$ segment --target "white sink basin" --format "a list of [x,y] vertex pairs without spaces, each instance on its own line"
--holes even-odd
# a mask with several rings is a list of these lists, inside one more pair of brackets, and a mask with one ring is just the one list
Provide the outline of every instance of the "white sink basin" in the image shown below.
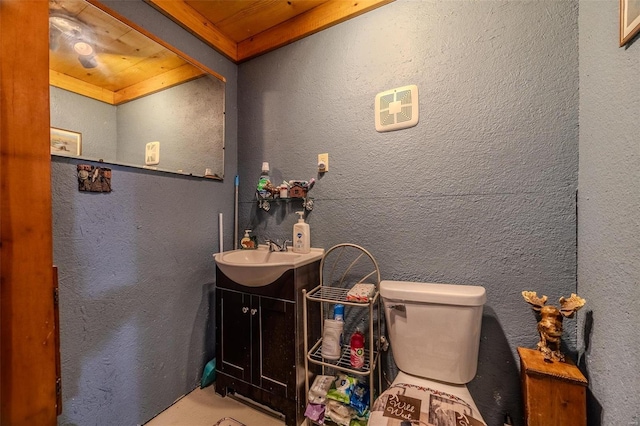
[[324,249],[318,248],[311,248],[311,252],[306,254],[296,253],[290,250],[286,252],[270,252],[266,245],[262,245],[256,250],[233,250],[215,254],[214,258],[218,267],[228,278],[241,285],[253,287],[265,286],[273,282],[287,270],[306,265],[320,259],[324,253]]

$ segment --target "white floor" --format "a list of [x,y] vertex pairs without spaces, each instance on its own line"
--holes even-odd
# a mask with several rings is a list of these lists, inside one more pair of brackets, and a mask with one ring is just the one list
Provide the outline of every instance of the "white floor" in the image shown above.
[[[218,426],[284,426],[284,421],[262,411],[254,408],[228,396],[223,398],[215,393],[214,385],[202,389],[198,388],[177,401],[167,409],[144,425],[149,426],[213,426],[220,422]],[[233,419],[240,423],[229,420],[220,421],[226,418]]]

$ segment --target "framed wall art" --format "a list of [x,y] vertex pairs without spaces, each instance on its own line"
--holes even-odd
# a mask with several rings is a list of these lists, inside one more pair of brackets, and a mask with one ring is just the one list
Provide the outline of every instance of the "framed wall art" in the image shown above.
[[620,47],[624,46],[627,43],[640,31],[640,0],[620,0]]
[[70,156],[80,156],[82,152],[82,138],[81,133],[79,133],[67,130],[50,127],[50,153],[55,155]]

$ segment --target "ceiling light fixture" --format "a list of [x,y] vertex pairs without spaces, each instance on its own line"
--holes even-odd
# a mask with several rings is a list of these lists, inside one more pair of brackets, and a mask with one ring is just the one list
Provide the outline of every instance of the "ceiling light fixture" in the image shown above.
[[73,48],[75,52],[79,55],[78,58],[79,61],[84,68],[94,68],[98,66],[97,61],[95,57],[95,52],[93,46],[85,41],[78,38],[73,44]]
[[50,30],[50,48],[57,50],[61,44],[68,49],[71,48],[74,52],[78,54],[78,60],[84,68],[94,68],[98,66],[95,49],[92,42],[93,36],[93,32],[90,27],[73,17],[57,15],[49,16]]
[[80,55],[85,56],[89,56],[94,54],[94,50],[92,46],[86,42],[81,40],[79,40],[74,43],[73,47],[74,51]]

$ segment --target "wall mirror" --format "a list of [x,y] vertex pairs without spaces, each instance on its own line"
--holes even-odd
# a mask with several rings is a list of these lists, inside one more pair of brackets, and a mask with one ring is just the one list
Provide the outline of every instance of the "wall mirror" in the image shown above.
[[80,0],[50,0],[49,7],[51,154],[190,175],[222,179],[224,171],[224,99],[225,81],[223,77],[96,2]]

